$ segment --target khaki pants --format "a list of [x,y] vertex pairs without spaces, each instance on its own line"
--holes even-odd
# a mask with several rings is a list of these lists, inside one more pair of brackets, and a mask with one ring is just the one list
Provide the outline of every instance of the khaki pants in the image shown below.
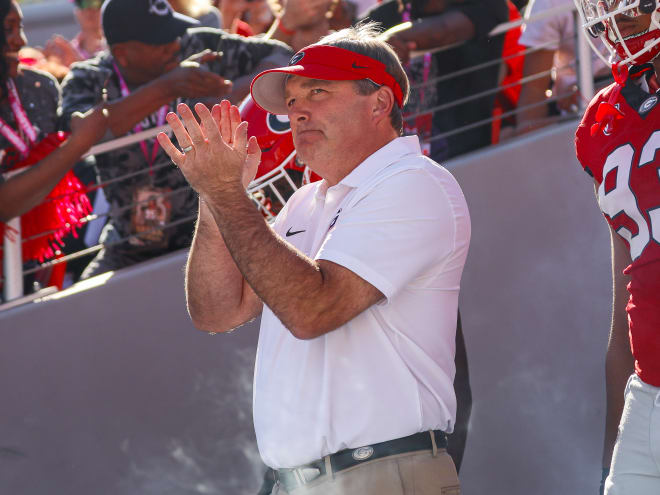
[[432,451],[420,451],[395,455],[361,464],[337,473],[323,475],[307,484],[298,487],[288,492],[276,483],[271,495],[460,495],[459,481],[453,461],[444,449],[439,449],[434,457]]

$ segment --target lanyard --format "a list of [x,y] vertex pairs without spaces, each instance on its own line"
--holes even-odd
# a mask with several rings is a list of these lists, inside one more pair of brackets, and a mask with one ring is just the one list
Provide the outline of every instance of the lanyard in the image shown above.
[[31,144],[36,143],[37,138],[37,134],[28,117],[22,105],[15,84],[11,78],[7,82],[8,97],[11,109],[18,125],[19,129],[30,143],[26,143],[23,137],[13,129],[0,117],[0,133],[12,143],[12,144],[20,153],[24,157],[28,154]]
[[[149,167],[149,174],[153,176],[153,167],[159,148],[159,144],[157,140],[154,140],[151,155],[149,155],[148,149],[146,141],[141,141],[140,144],[141,149]],[[130,95],[130,91],[126,83],[117,66],[113,63],[114,69],[118,77],[121,91],[123,97]],[[169,109],[168,105],[164,105],[158,110],[157,119],[157,126],[159,127],[164,124],[167,113]],[[133,128],[135,133],[141,132],[143,129],[140,123]]]

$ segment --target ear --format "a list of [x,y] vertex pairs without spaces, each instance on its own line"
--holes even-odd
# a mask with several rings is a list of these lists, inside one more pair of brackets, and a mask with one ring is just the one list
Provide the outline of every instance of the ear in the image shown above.
[[374,103],[372,109],[372,115],[374,119],[379,121],[383,119],[388,119],[393,106],[396,104],[395,98],[392,89],[384,85],[383,84],[374,94]]

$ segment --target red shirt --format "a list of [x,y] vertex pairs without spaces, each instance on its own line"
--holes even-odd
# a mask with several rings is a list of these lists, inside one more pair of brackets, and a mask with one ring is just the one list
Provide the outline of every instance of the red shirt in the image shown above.
[[600,208],[611,227],[623,238],[630,250],[632,262],[623,272],[632,278],[627,288],[631,296],[626,309],[628,313],[631,347],[635,360],[635,371],[643,381],[654,386],[660,386],[660,156],[656,151],[660,149],[660,97],[646,92],[637,84],[629,79],[613,103],[624,116],[615,121],[612,128],[601,128],[592,136],[591,128],[596,122],[596,114],[601,102],[608,102],[615,85],[605,88],[592,100],[576,132],[576,154],[583,167],[598,182],[598,198]]

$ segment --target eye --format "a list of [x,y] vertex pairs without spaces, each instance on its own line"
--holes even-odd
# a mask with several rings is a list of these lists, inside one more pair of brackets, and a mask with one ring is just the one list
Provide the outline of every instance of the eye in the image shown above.
[[312,94],[315,95],[320,94],[325,92],[325,90],[321,88],[313,88],[311,91]]
[[286,103],[287,107],[291,107],[295,101],[295,99],[291,98],[293,99],[289,99]]

